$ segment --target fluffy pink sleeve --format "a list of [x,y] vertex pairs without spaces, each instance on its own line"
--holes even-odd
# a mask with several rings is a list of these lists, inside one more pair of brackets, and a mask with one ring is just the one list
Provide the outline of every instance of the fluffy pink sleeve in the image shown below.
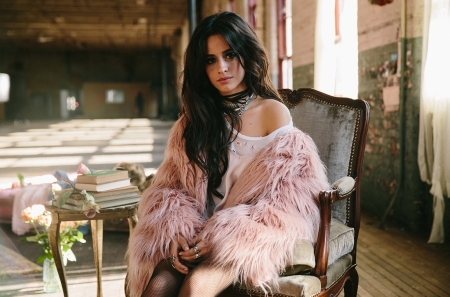
[[182,140],[182,123],[180,119],[173,127],[169,138],[164,160],[157,172],[153,184],[143,193],[138,211],[138,217],[139,221],[130,236],[127,254],[128,260],[127,291],[131,297],[141,296],[147,285],[155,267],[162,259],[169,256],[169,244],[178,233],[189,240],[198,233],[204,224],[202,214],[205,203],[204,197],[206,190],[206,185],[199,173],[189,165],[184,153],[184,144]]
[[311,138],[299,130],[295,129],[286,135],[276,139],[274,144],[260,152],[253,163],[247,168],[233,188],[228,199],[233,204],[227,204],[225,209],[215,214],[207,223],[201,234],[202,237],[210,242],[212,251],[210,255],[213,265],[232,268],[235,273],[235,281],[263,287],[276,279],[285,268],[287,263],[292,263],[294,245],[297,239],[305,239],[312,242],[316,240],[320,218],[318,206],[318,194],[320,190],[328,189],[329,185],[326,175],[326,170],[318,155],[316,147]]

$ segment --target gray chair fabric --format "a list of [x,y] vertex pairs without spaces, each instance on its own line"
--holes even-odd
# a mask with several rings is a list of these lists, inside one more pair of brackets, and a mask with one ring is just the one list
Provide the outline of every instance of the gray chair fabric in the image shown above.
[[[350,193],[355,185],[354,177],[359,175],[355,168],[361,164],[353,164],[356,150],[361,147],[357,141],[361,135],[357,136],[360,125],[366,121],[361,121],[361,104],[334,103],[334,101],[325,101],[326,95],[311,89],[299,89],[285,102],[290,109],[294,125],[298,128],[312,137],[318,149],[321,159],[327,168],[328,179],[338,191],[339,195]],[[330,288],[344,275],[349,274],[349,268],[354,266],[353,250],[355,246],[355,229],[349,226],[354,223],[354,213],[350,214],[351,209],[355,210],[351,202],[353,195],[346,199],[332,203],[331,220],[329,227],[328,260],[326,274],[327,279],[324,289]],[[315,257],[312,245],[308,247],[304,244],[297,246],[295,268],[278,277],[277,286],[270,288],[274,294],[268,296],[281,296],[285,297],[292,296],[317,296],[321,291],[320,279],[312,274],[314,270],[302,270],[312,265],[310,259]],[[226,291],[231,292],[246,292],[242,296],[264,296],[264,292],[259,288],[246,288],[237,284]],[[362,126],[363,132],[367,131],[367,126]],[[335,101],[343,103],[347,99]],[[365,142],[365,133],[361,139]],[[232,293],[225,296],[234,296]],[[356,281],[351,282],[357,284],[357,275]]]
[[354,246],[354,229],[343,224],[339,221],[335,219],[331,219],[330,232],[329,252],[328,261],[328,266],[336,262],[338,259],[352,251]]
[[[327,289],[331,287],[345,272],[352,263],[352,255],[350,254],[346,254],[340,258],[334,263],[332,265],[328,266],[327,273],[327,283],[326,287]],[[304,295],[306,296],[310,296],[312,297],[314,295]]]
[[[298,297],[315,296],[319,294],[321,290],[321,286],[320,281],[317,277],[309,275],[292,275],[290,276],[285,276],[280,278],[278,282],[278,288],[271,287],[267,288],[268,296],[273,297]],[[256,287],[247,288],[243,285],[237,285],[232,288],[228,290],[238,292],[245,292],[250,295],[263,295],[264,293],[260,288]]]
[[[316,296],[320,291],[320,281],[317,277],[309,275],[304,269],[313,268],[314,258],[314,251],[311,243],[304,241],[300,241],[296,246],[296,267],[286,273],[277,280],[278,288],[270,287],[271,292],[278,294],[273,296]],[[327,276],[327,286],[332,285],[346,270],[352,264],[352,256],[349,254],[353,248],[353,229],[338,221],[339,220],[332,219],[330,231],[330,249]],[[259,288],[254,287],[247,289],[248,293],[261,294],[265,293]],[[246,291],[245,285],[235,285],[231,290],[238,291]]]
[[[295,126],[312,137],[318,148],[320,157],[328,169],[328,179],[332,183],[341,178],[348,175],[349,171],[352,150],[352,145],[354,140],[356,123],[358,115],[357,110],[355,110],[337,105],[326,104],[307,97],[310,95],[305,95],[306,97],[295,107],[291,111],[292,118]],[[343,223],[347,223],[347,209],[346,200],[334,203],[332,216]]]

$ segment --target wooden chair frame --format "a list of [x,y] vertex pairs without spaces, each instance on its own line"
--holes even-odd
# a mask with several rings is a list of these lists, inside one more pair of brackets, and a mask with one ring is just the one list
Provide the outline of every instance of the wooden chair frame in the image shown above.
[[[324,104],[334,106],[348,108],[357,112],[357,117],[352,146],[348,175],[355,180],[355,184],[352,190],[347,193],[339,193],[337,189],[320,191],[319,196],[321,220],[315,251],[316,265],[312,270],[311,274],[319,278],[321,283],[321,292],[316,296],[337,296],[344,289],[345,296],[352,296],[356,297],[358,288],[359,277],[356,268],[357,242],[360,224],[360,198],[361,176],[365,145],[369,122],[369,113],[370,107],[366,101],[358,99],[343,98],[331,96],[313,89],[305,88],[295,90],[285,89],[278,90],[284,102],[289,109],[293,108],[306,98],[317,100]],[[329,250],[330,230],[333,203],[347,198],[347,222],[345,222],[347,226],[354,228],[354,246],[351,252],[352,260],[352,264],[347,269],[341,277],[327,288],[327,274]],[[228,290],[219,295],[222,297],[231,296],[255,297],[264,295],[258,292]],[[287,297],[287,295],[278,293],[270,296],[280,296]]]
[[[365,146],[369,122],[369,114],[370,108],[366,100],[343,98],[331,96],[313,89],[304,88],[292,91],[285,89],[279,91],[285,101],[286,105],[291,108],[299,104],[301,100],[306,97],[313,97],[327,104],[338,106],[344,106],[358,111],[358,118],[353,141],[348,175],[355,179],[355,185],[352,191],[344,195],[339,195],[338,190],[321,191],[319,195],[321,219],[321,223],[315,250],[316,262],[316,266],[311,273],[321,280],[321,292],[319,296],[337,296],[344,289],[345,296],[356,296],[358,287],[359,277],[356,270],[357,242],[360,225],[360,198],[361,176]],[[354,246],[352,252],[352,264],[338,280],[328,288],[326,288],[327,280],[327,269],[329,250],[330,227],[332,210],[333,203],[347,198],[347,226],[354,228]]]

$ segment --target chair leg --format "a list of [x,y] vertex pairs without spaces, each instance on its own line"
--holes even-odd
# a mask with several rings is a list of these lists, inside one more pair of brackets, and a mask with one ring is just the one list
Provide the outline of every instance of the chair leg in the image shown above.
[[354,267],[350,272],[350,276],[348,280],[346,282],[344,286],[344,296],[347,297],[356,297],[357,295],[359,279],[358,273]]

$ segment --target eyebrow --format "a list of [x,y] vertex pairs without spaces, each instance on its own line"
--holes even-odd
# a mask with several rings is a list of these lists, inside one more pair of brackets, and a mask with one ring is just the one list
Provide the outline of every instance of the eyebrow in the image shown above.
[[[222,52],[222,54],[226,54],[230,52],[234,52],[235,51],[230,48],[228,48],[228,49]],[[206,57],[212,57],[216,55],[210,54],[206,54]]]

